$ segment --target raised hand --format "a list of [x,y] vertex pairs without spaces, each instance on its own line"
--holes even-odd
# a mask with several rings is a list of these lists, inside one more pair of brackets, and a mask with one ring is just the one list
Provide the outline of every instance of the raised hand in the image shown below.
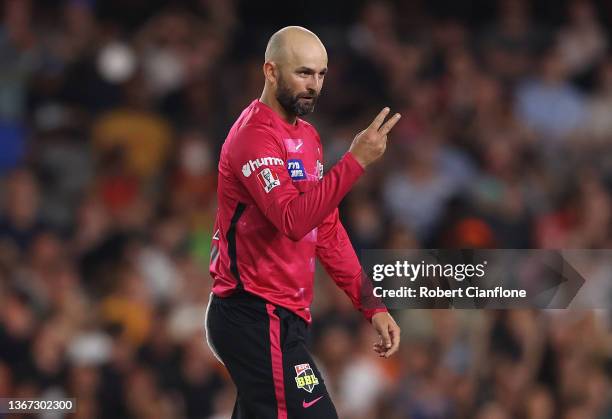
[[361,131],[354,139],[349,150],[355,158],[364,168],[381,157],[384,153],[386,149],[387,139],[388,134],[401,117],[399,113],[395,114],[383,124],[390,111],[389,107],[385,107],[365,130]]

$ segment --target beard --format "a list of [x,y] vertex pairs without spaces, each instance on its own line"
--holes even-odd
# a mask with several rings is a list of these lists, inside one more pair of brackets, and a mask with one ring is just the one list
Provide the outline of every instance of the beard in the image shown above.
[[[313,111],[319,96],[314,90],[310,90],[307,92],[301,93],[296,95],[287,85],[281,75],[278,80],[278,85],[276,95],[277,100],[286,112],[297,117],[301,117]],[[303,98],[313,98],[310,100],[299,100]]]

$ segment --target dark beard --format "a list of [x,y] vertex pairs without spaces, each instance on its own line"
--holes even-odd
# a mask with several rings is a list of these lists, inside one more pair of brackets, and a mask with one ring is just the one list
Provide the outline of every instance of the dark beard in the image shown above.
[[[293,93],[285,83],[281,76],[279,77],[276,95],[276,99],[287,113],[299,117],[301,117],[313,111],[319,96],[313,91],[306,93],[299,94],[294,96]],[[309,103],[300,102],[299,98],[309,96],[313,97],[312,101]]]

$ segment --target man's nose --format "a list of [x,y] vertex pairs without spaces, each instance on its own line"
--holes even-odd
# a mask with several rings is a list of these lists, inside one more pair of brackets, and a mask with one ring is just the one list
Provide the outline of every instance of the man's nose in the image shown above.
[[319,92],[321,87],[322,79],[315,74],[311,77],[308,78],[308,82],[306,87],[309,91],[313,91],[317,94]]

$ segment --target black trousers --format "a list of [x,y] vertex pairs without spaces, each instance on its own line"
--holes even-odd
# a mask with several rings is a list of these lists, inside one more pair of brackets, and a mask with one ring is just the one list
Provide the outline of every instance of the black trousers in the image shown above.
[[220,298],[213,295],[207,309],[206,324],[207,340],[216,356],[223,362],[237,388],[237,398],[231,419],[338,419],[337,414],[320,373],[306,347],[307,323],[293,313],[246,292],[238,292],[227,298]]

